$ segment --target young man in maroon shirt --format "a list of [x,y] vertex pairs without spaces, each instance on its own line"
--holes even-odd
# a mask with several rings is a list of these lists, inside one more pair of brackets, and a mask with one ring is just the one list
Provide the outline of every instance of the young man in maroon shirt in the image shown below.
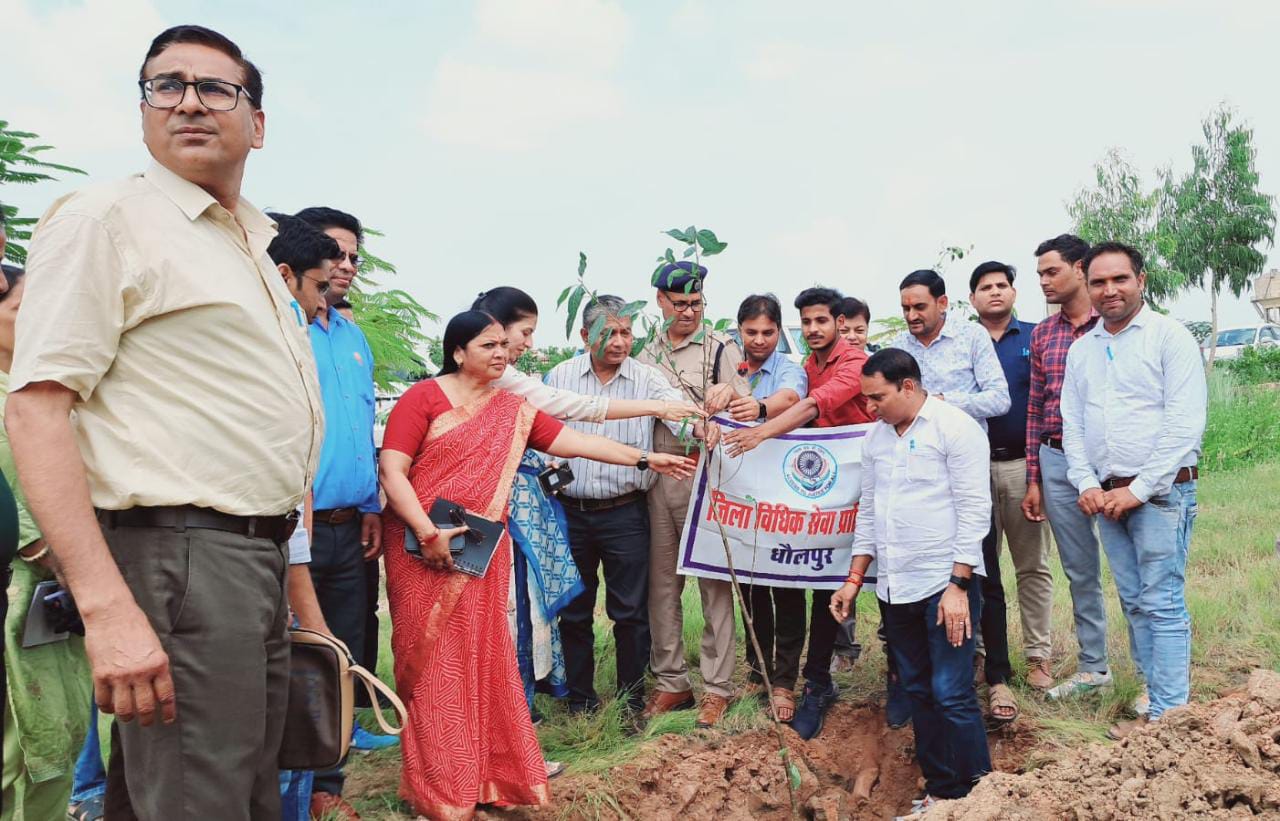
[[[816,287],[801,291],[794,303],[800,313],[802,330],[811,352],[803,364],[809,383],[809,394],[783,413],[755,427],[735,429],[724,436],[728,456],[735,457],[752,449],[761,442],[804,426],[829,427],[874,422],[861,388],[862,367],[869,356],[839,334],[837,318],[843,296],[835,289]],[[806,681],[803,698],[790,724],[802,738],[809,739],[820,733],[826,713],[839,695],[829,670],[840,624],[830,617],[829,606],[832,590],[813,590],[809,627],[809,647],[803,674]]]

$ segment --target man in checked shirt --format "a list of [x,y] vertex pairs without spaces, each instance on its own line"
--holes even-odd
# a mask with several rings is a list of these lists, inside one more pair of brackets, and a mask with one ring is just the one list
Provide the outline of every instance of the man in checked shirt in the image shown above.
[[[1041,288],[1048,303],[1062,309],[1038,323],[1031,336],[1031,377],[1026,436],[1028,489],[1022,505],[1024,516],[1038,523],[1048,518],[1070,589],[1079,650],[1077,673],[1047,692],[1051,699],[1072,697],[1111,684],[1106,647],[1106,616],[1101,584],[1100,546],[1094,522],[1077,508],[1078,491],[1067,479],[1067,461],[1063,450],[1060,402],[1068,350],[1074,341],[1092,329],[1098,320],[1086,287],[1082,262],[1090,246],[1079,237],[1065,233],[1041,243],[1035,251]],[[1046,658],[1028,670],[1028,679],[1052,676]]]

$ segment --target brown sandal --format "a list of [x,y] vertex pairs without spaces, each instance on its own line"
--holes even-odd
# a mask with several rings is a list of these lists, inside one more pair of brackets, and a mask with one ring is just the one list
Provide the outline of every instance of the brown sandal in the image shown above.
[[[1010,724],[1018,718],[1020,710],[1016,700],[1010,688],[1005,684],[990,685],[988,696],[989,707],[988,714],[988,723],[993,728],[998,728]],[[997,715],[998,708],[1006,711],[1013,710],[1010,715]]]
[[795,713],[795,695],[793,690],[775,686],[772,690],[772,705],[779,721],[783,723],[790,723]]

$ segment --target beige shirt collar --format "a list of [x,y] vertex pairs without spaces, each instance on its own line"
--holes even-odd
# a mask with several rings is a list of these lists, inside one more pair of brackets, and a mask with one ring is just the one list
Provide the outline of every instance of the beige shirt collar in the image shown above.
[[[204,189],[177,174],[154,159],[142,176],[179,207],[190,221],[194,221],[208,210],[211,206],[218,205],[217,200]],[[275,236],[277,229],[276,223],[242,197],[238,197],[234,216],[249,234],[264,235],[269,239]]]

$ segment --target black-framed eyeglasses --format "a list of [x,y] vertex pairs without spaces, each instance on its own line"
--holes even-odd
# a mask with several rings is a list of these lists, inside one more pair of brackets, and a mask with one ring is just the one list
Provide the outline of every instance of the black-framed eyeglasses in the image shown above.
[[701,299],[696,299],[687,301],[679,300],[674,300],[667,296],[667,298],[675,313],[683,313],[688,311],[699,312],[703,310],[706,305],[705,300]]
[[249,95],[243,86],[226,81],[216,80],[186,81],[171,77],[158,77],[147,80],[139,81],[143,99],[148,106],[158,109],[171,109],[179,106],[185,97],[187,87],[194,87],[199,102],[206,108],[216,111],[230,111],[236,109],[241,94]]
[[339,256],[335,258],[335,262],[340,262],[344,260],[349,261],[352,268],[359,269],[361,260],[361,258],[358,253],[348,253],[344,251]]
[[303,273],[304,278],[316,283],[317,291],[320,295],[325,295],[330,290],[331,284],[330,280],[326,279],[322,280]]

